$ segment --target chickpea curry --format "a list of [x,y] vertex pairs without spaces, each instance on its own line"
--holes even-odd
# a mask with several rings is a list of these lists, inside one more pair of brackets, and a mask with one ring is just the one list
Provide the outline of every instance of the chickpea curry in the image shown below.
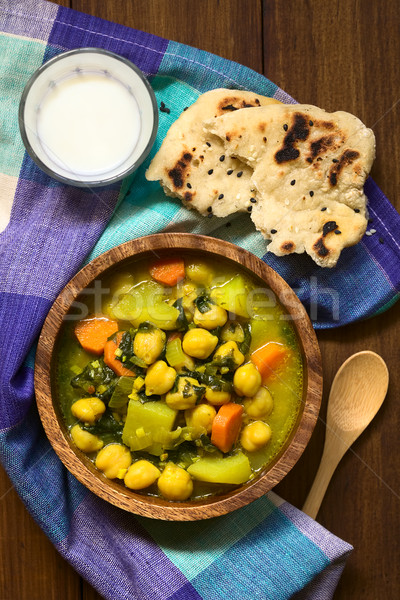
[[295,331],[286,312],[263,282],[225,260],[215,261],[189,254],[183,259],[175,255],[156,260],[146,259],[134,260],[107,275],[80,296],[67,316],[58,341],[57,390],[64,418],[74,444],[89,457],[106,478],[119,481],[131,490],[173,501],[193,500],[226,492],[253,479],[276,458],[292,431],[300,410],[303,385],[302,359]]

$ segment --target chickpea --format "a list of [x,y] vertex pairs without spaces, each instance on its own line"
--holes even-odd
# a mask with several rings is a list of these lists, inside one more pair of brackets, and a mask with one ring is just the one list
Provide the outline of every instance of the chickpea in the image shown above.
[[244,428],[241,434],[240,441],[243,448],[249,452],[253,452],[265,446],[270,440],[272,433],[271,429],[269,425],[261,421],[255,421],[244,427]]
[[235,391],[238,396],[243,396],[252,397],[256,394],[260,387],[262,382],[262,379],[260,374],[256,367],[251,363],[247,363],[236,370],[233,381]]
[[145,379],[146,395],[149,396],[153,394],[161,395],[167,393],[174,385],[177,374],[174,368],[168,366],[166,362],[161,359],[150,366],[147,371]]
[[191,478],[187,471],[171,462],[166,465],[166,466],[158,480],[158,488],[163,497],[169,500],[186,500],[191,494],[193,490],[193,483]]
[[226,391],[222,391],[214,390],[208,386],[205,393],[205,397],[211,405],[220,405],[228,403],[231,399],[231,393]]
[[113,479],[117,477],[120,471],[128,469],[131,463],[131,455],[129,449],[124,445],[117,443],[111,443],[99,451],[96,458],[95,464],[98,469],[101,470],[108,479]]
[[218,342],[218,337],[213,335],[205,329],[199,328],[195,328],[186,332],[182,342],[182,346],[185,353],[195,358],[202,359],[208,358],[215,348]]
[[240,366],[244,361],[245,359],[244,355],[240,351],[235,341],[228,341],[220,346],[216,351],[214,355],[213,360],[227,359],[231,358],[235,366],[236,367]]
[[214,276],[214,272],[209,266],[204,263],[199,261],[200,262],[194,262],[186,266],[186,274],[188,278],[196,283],[206,286],[210,284]]
[[168,393],[165,398],[166,404],[171,408],[178,410],[184,410],[195,407],[197,401],[198,401],[202,398],[205,392],[205,386],[203,386],[195,379],[191,377],[181,376],[178,380],[177,390]]
[[159,469],[149,461],[145,460],[138,460],[129,467],[124,479],[124,483],[128,488],[136,490],[143,489],[150,486],[157,480],[160,475]]
[[92,424],[102,416],[105,411],[106,407],[102,401],[96,397],[90,397],[86,398],[83,398],[73,403],[71,407],[71,414],[81,421],[87,423]]
[[96,436],[82,429],[78,423],[77,425],[73,426],[71,430],[71,436],[74,442],[79,449],[87,453],[91,453],[99,450],[104,446],[103,441]]
[[219,306],[215,304],[210,304],[209,310],[203,313],[196,307],[193,318],[194,323],[199,326],[205,329],[210,330],[214,329],[217,327],[225,325],[228,317],[226,310]]
[[139,331],[136,335],[134,339],[133,349],[136,356],[144,361],[148,366],[155,362],[163,350],[165,344],[166,338],[165,332],[158,328],[155,327],[146,331]]
[[244,407],[247,414],[250,418],[258,419],[267,417],[271,413],[273,409],[273,399],[271,394],[268,389],[264,387],[260,387],[257,393],[251,398],[246,399],[244,402]]
[[205,404],[200,404],[191,409],[185,410],[185,418],[187,426],[200,429],[205,429],[207,434],[211,434],[212,425],[216,412],[215,408],[209,404],[203,403]]

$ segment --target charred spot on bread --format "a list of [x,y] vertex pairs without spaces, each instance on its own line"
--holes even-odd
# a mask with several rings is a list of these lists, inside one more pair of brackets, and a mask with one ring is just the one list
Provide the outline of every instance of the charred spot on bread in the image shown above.
[[322,237],[326,237],[329,233],[337,229],[338,227],[337,223],[334,221],[328,221],[324,224],[323,228]]
[[337,183],[338,177],[344,167],[352,164],[356,159],[360,157],[359,151],[347,149],[343,153],[338,160],[339,161],[332,166],[329,173],[329,180],[332,187],[334,187]]
[[254,100],[249,100],[241,99],[232,95],[231,97],[226,97],[220,101],[217,108],[218,114],[222,114],[226,112],[232,112],[242,108],[248,108],[260,106],[260,101],[258,98],[254,98]]
[[279,164],[297,159],[301,152],[294,146],[299,141],[305,141],[309,135],[309,123],[304,114],[300,113],[295,113],[291,127],[288,130],[284,138],[282,148],[275,153],[275,161]]
[[295,247],[295,246],[294,242],[290,241],[287,241],[287,242],[282,243],[280,248],[282,252],[285,252],[290,253],[294,251]]
[[330,148],[331,148],[334,142],[334,136],[323,136],[310,144],[311,158],[312,159],[319,157],[319,155],[326,152]]
[[178,160],[173,168],[167,171],[169,177],[175,189],[182,188],[184,184],[184,178],[186,170],[187,170],[192,159],[192,154],[188,152],[184,152]]
[[191,202],[195,193],[187,191],[184,194],[184,201],[187,202]]
[[325,257],[329,255],[329,249],[324,245],[324,241],[322,236],[313,244],[313,248],[317,254],[321,257]]

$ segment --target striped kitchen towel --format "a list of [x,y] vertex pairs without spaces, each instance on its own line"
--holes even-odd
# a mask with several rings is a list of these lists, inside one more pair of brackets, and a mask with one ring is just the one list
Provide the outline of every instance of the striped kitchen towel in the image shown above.
[[[0,379],[0,457],[23,502],[61,554],[108,600],[209,600],[249,598],[270,600],[331,598],[351,547],[272,493],[233,514],[203,522],[175,523],[153,521],[123,512],[94,496],[67,472],[51,448],[41,426],[34,401],[33,364],[35,343],[48,310],[58,293],[84,262],[119,243],[147,234],[162,231],[192,231],[219,237],[248,249],[271,265],[292,285],[309,311],[316,328],[334,327],[376,314],[393,304],[399,295],[400,217],[371,179],[365,185],[377,234],[366,237],[358,246],[344,250],[336,269],[321,270],[306,256],[275,257],[265,254],[265,244],[244,214],[230,219],[204,219],[183,208],[177,201],[165,197],[158,184],[146,182],[144,172],[173,120],[202,92],[217,87],[244,88],[291,103],[291,98],[264,77],[244,67],[199,50],[85,15],[41,0],[0,0],[0,218],[3,225],[0,235],[0,353],[2,360]],[[171,113],[160,112],[160,127],[152,154],[139,171],[119,185],[93,191],[66,186],[53,180],[38,169],[24,150],[18,129],[18,102],[27,80],[42,63],[62,51],[84,46],[105,48],[131,60],[149,77],[159,104],[163,101]]]

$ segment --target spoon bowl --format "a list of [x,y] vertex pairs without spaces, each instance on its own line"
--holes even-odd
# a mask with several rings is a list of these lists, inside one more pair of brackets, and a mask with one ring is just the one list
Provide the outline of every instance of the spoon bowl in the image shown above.
[[369,424],[375,416],[382,404],[387,392],[389,380],[388,370],[383,358],[371,351],[362,351],[351,356],[344,362],[337,372],[332,385],[328,402],[325,443],[320,465],[313,484],[302,510],[312,518],[316,517],[332,475],[344,454]]

